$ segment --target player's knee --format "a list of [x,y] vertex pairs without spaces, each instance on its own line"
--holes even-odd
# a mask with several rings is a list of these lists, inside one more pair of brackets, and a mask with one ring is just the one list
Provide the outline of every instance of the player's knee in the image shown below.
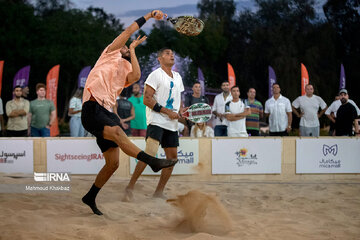
[[119,165],[119,161],[111,161],[111,162],[107,164],[107,166],[110,170],[114,172],[118,169]]
[[156,156],[158,150],[159,144],[160,143],[156,140],[149,137],[148,137],[146,141],[146,145],[145,152],[150,155],[152,156]]

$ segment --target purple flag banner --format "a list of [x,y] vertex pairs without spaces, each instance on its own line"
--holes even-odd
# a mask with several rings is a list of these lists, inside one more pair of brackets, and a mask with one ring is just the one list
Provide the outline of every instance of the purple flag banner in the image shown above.
[[198,68],[198,81],[200,82],[201,88],[201,96],[205,96],[205,80],[202,72],[200,68]]
[[272,86],[275,82],[276,84],[276,76],[274,71],[272,67],[270,66],[268,67],[269,75],[269,97],[270,99],[273,95],[272,90]]
[[340,80],[339,90],[340,89],[341,89],[345,88],[346,84],[346,81],[344,67],[342,63],[341,65]]
[[84,88],[85,86],[86,81],[89,74],[91,70],[91,66],[87,66],[83,68],[80,72],[78,78],[78,88]]
[[28,86],[29,78],[30,69],[30,65],[29,65],[20,69],[16,74],[13,80],[13,87],[20,85],[22,87]]

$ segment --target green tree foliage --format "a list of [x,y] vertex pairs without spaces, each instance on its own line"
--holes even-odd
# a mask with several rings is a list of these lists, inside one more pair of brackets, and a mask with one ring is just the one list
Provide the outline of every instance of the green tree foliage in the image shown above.
[[59,117],[66,116],[67,105],[70,98],[77,86],[77,77],[81,68],[87,65],[94,65],[102,51],[123,29],[123,25],[113,15],[109,14],[98,8],[90,8],[85,11],[70,8],[71,4],[69,0],[53,0],[49,1],[39,0],[34,7],[26,1],[10,1],[0,2],[0,11],[3,21],[0,22],[0,59],[5,60],[3,83],[2,98],[6,100],[11,99],[12,91],[12,80],[17,70],[26,65],[31,65],[30,78],[30,99],[36,98],[35,89],[36,82],[46,82],[46,76],[51,67],[57,64],[61,64],[60,71],[58,93],[58,101]]
[[[348,86],[352,100],[359,101],[360,96],[356,91],[360,86],[360,74],[358,70],[360,61],[360,33],[359,0],[328,0],[323,7],[326,18],[320,17],[315,10],[315,0],[255,0],[256,10],[246,10],[236,11],[236,2],[232,0],[200,0],[197,5],[200,17],[205,23],[205,30],[195,38],[178,34],[167,21],[156,21],[145,44],[137,48],[137,54],[142,64],[149,60],[150,55],[163,47],[170,47],[183,58],[189,57],[192,61],[185,83],[189,85],[197,79],[197,66],[203,70],[208,87],[219,88],[222,81],[227,79],[227,61],[234,67],[238,84],[244,98],[248,87],[256,87],[259,101],[265,102],[268,96],[268,64],[274,68],[284,95],[293,100],[300,94],[300,63],[304,63],[308,70],[310,79],[315,86],[315,93],[323,97],[329,105],[338,91],[340,64],[344,63]],[[57,64],[61,65],[58,98],[60,116],[64,116],[67,102],[76,86],[77,76],[83,66],[94,65],[101,52],[123,29],[121,22],[112,15],[97,8],[90,8],[84,11],[73,9],[71,0],[39,0],[33,5],[25,0],[0,1],[0,15],[3,19],[0,23],[0,59],[5,61],[2,96],[5,102],[11,98],[12,79],[18,69],[26,65],[31,65],[30,82],[31,99],[35,97],[34,87],[37,82],[45,82],[46,75],[50,68]],[[140,30],[137,34],[146,34]]]

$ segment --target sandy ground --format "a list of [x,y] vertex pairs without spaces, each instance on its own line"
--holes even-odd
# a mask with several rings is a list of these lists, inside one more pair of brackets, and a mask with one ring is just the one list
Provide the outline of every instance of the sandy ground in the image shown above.
[[[70,193],[63,194],[45,193],[28,194],[0,193],[0,239],[105,239],[146,240],[150,239],[165,240],[185,239],[190,240],[257,239],[345,239],[360,239],[360,184],[358,180],[342,182],[306,182],[302,183],[256,182],[236,182],[232,183],[176,181],[171,179],[166,189],[167,197],[174,199],[171,204],[162,199],[155,199],[151,197],[158,180],[140,180],[134,192],[135,200],[129,203],[120,201],[128,179],[112,178],[99,193],[97,200],[98,207],[105,215],[96,217],[80,200],[92,184],[95,176],[72,176]],[[0,174],[0,184],[35,184],[31,175],[20,178],[12,178],[5,174]],[[192,190],[196,190],[192,196],[186,194]],[[177,195],[185,195],[178,198]]]

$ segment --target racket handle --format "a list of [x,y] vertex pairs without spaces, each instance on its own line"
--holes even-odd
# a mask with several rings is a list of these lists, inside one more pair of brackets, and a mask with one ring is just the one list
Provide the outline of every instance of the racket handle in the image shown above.
[[189,117],[189,111],[188,113],[187,111],[183,113],[182,116],[183,117]]

